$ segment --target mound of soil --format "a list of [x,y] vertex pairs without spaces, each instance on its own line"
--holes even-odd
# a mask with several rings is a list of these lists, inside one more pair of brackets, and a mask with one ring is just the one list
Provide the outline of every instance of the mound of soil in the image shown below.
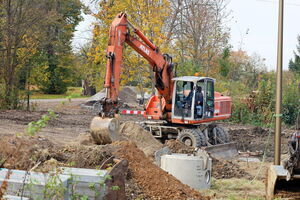
[[193,152],[196,150],[192,147],[188,146],[181,142],[177,140],[167,140],[165,144],[168,148],[169,147],[172,153],[189,154],[195,153]]
[[56,157],[51,150],[55,148],[53,144],[48,140],[44,138],[36,137],[38,138],[26,137],[5,136],[0,139],[0,147],[1,145],[0,158],[1,162],[0,164],[0,168],[3,167],[10,169],[30,170],[32,168],[38,163],[43,163],[51,157]]
[[91,145],[95,145],[95,142],[94,142],[92,137],[90,133],[88,132],[84,133],[79,134],[74,143],[76,143],[82,145],[87,145],[87,146]]
[[148,198],[153,199],[165,200],[174,199],[178,200],[195,199],[209,199],[208,197],[204,197],[200,195],[200,193],[192,189],[188,186],[183,184],[174,177],[161,169],[157,166],[149,159],[146,156],[133,142],[124,141],[112,143],[113,145],[118,146],[118,150],[114,153],[117,157],[125,159],[129,161],[129,167],[130,173],[133,179],[147,196]]
[[64,163],[68,165],[72,165],[72,167],[81,168],[89,168],[93,169],[97,168],[107,159],[112,156],[114,151],[116,151],[115,147],[111,145],[96,145],[92,146],[68,146],[63,148],[59,153],[61,153],[66,156]]
[[156,151],[162,148],[164,146],[159,141],[155,139],[151,133],[147,131],[138,124],[133,122],[126,122],[122,124],[120,129],[120,133],[124,135],[131,141],[135,142],[135,143],[139,149],[140,149],[148,156],[153,156],[155,151]]
[[136,92],[131,89],[132,88],[127,87],[123,87],[119,94],[119,99],[123,102],[133,104],[137,103],[137,96]]
[[[0,139],[0,146],[4,148],[0,148],[0,168],[3,167],[10,169],[29,170],[33,168],[33,167],[37,167],[37,171],[41,171],[45,172],[51,170],[47,168],[47,164],[53,164],[53,167],[60,166],[74,167],[81,168],[95,168],[101,165],[103,161],[112,156],[112,152],[115,151],[114,147],[110,145],[96,146],[62,146],[56,145],[47,139],[40,137],[30,137],[26,136],[20,137],[11,136],[7,136]],[[52,161],[49,163],[50,159]]]
[[125,188],[126,196],[128,200],[146,200],[151,200],[143,191],[135,181],[132,177],[128,177],[127,181],[126,179]]
[[[232,141],[236,142],[238,150],[242,152],[248,152],[246,151],[253,152],[258,152],[262,153],[264,150],[267,142],[269,131],[268,129],[264,129],[260,127],[250,127],[248,128],[242,127],[239,128],[229,129],[229,133]],[[267,156],[270,159],[272,159],[274,154],[274,141],[274,134],[271,134],[268,147]],[[283,152],[286,150],[285,145],[283,145],[282,146]],[[283,139],[283,144],[284,144],[284,137]]]
[[230,178],[245,178],[249,177],[249,174],[240,168],[239,165],[236,164],[231,161],[221,160],[213,159],[213,165],[212,176],[217,179]]

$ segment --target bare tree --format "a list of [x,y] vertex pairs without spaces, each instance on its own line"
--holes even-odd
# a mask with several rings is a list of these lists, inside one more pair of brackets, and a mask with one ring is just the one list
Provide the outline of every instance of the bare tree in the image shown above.
[[224,25],[224,20],[228,18],[229,14],[226,10],[227,5],[226,0],[171,0],[172,13],[168,21],[166,29],[168,32],[168,40],[173,40],[173,43],[179,44],[180,54],[182,61],[186,58],[192,58],[193,64],[198,67],[202,66],[207,74],[212,61],[215,56],[221,53],[223,48],[227,45],[227,41],[229,36],[228,31]]

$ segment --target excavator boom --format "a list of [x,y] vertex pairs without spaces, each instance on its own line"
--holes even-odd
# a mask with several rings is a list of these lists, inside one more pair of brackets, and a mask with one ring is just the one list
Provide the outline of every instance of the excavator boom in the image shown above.
[[[104,87],[106,88],[106,97],[101,100],[102,108],[100,112],[100,116],[114,117],[112,116],[118,112],[118,99],[121,68],[123,64],[123,49],[125,42],[134,49],[134,50],[148,61],[155,75],[155,85],[159,93],[167,102],[166,108],[171,109],[172,98],[173,82],[172,80],[173,76],[173,69],[172,58],[166,54],[162,54],[158,48],[139,30],[136,28],[129,22],[125,13],[120,13],[112,22],[109,33],[109,39],[107,51],[107,62],[105,83]],[[130,34],[131,29],[137,37]]]

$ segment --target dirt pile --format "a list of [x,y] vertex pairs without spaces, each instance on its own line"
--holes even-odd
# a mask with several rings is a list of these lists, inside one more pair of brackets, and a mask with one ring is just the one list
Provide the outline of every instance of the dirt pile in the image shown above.
[[161,169],[157,166],[149,159],[146,156],[133,142],[124,141],[120,142],[113,143],[113,145],[118,146],[118,150],[114,153],[117,157],[129,160],[129,168],[131,176],[147,196],[148,198],[153,199],[167,200],[172,199],[180,200],[183,199],[209,199],[209,198],[201,196],[200,193],[183,184],[175,178],[166,172]]
[[40,137],[29,137],[25,136],[23,137],[8,136],[0,138],[0,146],[2,147],[0,151],[0,168],[3,167],[10,169],[29,170],[35,167],[38,171],[51,170],[47,165],[72,167],[85,168],[95,168],[101,165],[103,161],[112,156],[112,152],[115,151],[114,147],[110,145],[98,146],[62,146],[56,145],[47,139]]
[[89,146],[91,145],[95,145],[95,142],[94,142],[92,137],[90,133],[91,132],[85,132],[87,133],[82,133],[78,135],[78,136],[74,142],[75,143],[79,144],[80,145],[85,145]]
[[151,133],[143,129],[139,124],[132,122],[126,122],[121,125],[120,132],[121,134],[126,136],[129,140],[134,142],[138,147],[140,149],[148,156],[153,156],[155,151],[156,151],[162,148],[163,146],[160,142],[153,137]]
[[195,149],[192,147],[188,146],[183,143],[178,141],[179,140],[167,140],[165,144],[165,146],[169,147],[172,153],[190,154],[194,153]]
[[[229,132],[232,142],[236,142],[238,150],[242,152],[254,152],[258,154],[262,154],[265,148],[268,139],[269,131],[270,130],[259,127],[239,127],[235,128],[229,128]],[[274,143],[272,142],[274,138],[272,133],[269,142],[267,154],[267,157],[272,158],[273,156]],[[286,149],[285,145],[282,145],[283,153]],[[283,137],[283,144],[285,143]]]
[[212,176],[217,179],[230,178],[245,178],[249,177],[249,174],[245,171],[241,169],[240,169],[239,165],[236,164],[231,161],[221,160],[213,159],[213,165]]
[[[237,126],[239,125],[231,127],[228,128],[231,139],[231,140],[237,144],[238,151],[242,152],[246,152],[246,154],[253,155],[260,155],[261,156],[264,152],[267,144],[266,159],[266,161],[271,162],[273,161],[274,155],[274,133],[270,129],[258,127],[248,126]],[[281,146],[282,154],[287,154],[288,148],[287,142],[290,134],[290,130],[284,130],[282,134],[282,141]],[[269,134],[271,134],[269,140],[268,139]]]
[[[124,87],[120,89],[122,90],[119,91],[119,95],[118,97],[121,102],[131,104],[137,104],[137,94],[134,90],[127,86]],[[86,106],[93,106],[93,104],[106,96],[106,92],[105,89],[102,89],[101,91],[89,98],[87,100],[84,104]]]
[[131,200],[151,200],[143,191],[135,181],[129,174],[125,183],[125,190],[127,199],[129,200],[133,199]]
[[35,166],[38,163],[42,163],[46,161],[50,157],[57,157],[51,154],[53,153],[50,149],[54,149],[54,145],[48,140],[44,138],[36,137],[38,138],[24,137],[7,136],[1,138],[0,141],[1,150],[0,153],[0,161],[1,159],[0,168],[3,167],[10,169],[19,169],[28,170]]
[[93,169],[97,168],[107,159],[112,156],[113,152],[117,151],[116,150],[112,145],[95,145],[93,146],[68,146],[61,149],[59,153],[61,153],[66,156],[65,157],[64,163],[73,167],[80,168],[89,168]]
[[127,87],[123,87],[119,94],[119,99],[123,102],[133,104],[137,103],[137,96],[136,92],[131,89],[132,88]]

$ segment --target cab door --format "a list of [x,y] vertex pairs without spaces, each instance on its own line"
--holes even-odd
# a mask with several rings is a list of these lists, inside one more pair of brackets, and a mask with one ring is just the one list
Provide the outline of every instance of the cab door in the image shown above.
[[205,86],[204,103],[204,118],[212,118],[214,115],[214,80],[210,79],[206,79],[205,82]]
[[191,120],[193,115],[194,95],[194,83],[190,81],[176,81],[175,86],[175,91],[173,94],[173,99],[174,99],[172,107],[173,112],[172,113],[172,118],[180,119],[184,119]]

